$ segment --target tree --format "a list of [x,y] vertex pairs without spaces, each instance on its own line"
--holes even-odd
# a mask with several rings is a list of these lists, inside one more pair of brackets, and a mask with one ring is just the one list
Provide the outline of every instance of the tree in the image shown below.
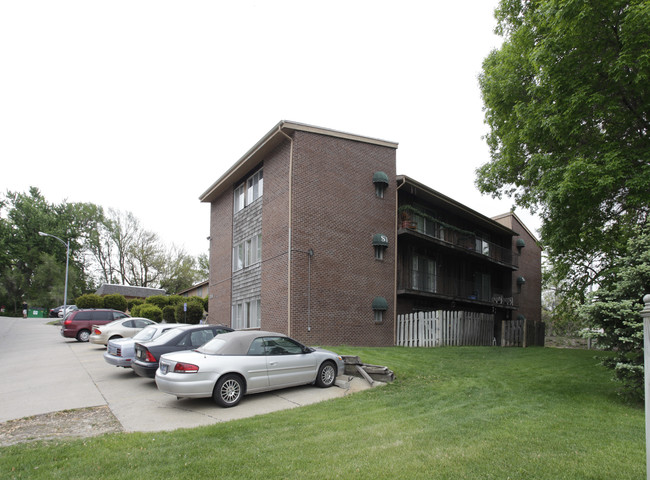
[[18,305],[25,299],[30,305],[45,307],[63,303],[65,278],[65,265],[67,250],[65,245],[53,238],[40,236],[38,232],[45,232],[70,242],[70,267],[68,287],[68,297],[72,298],[87,287],[83,273],[84,267],[82,249],[82,233],[89,221],[88,215],[90,210],[85,204],[67,204],[53,205],[46,201],[38,189],[31,187],[28,194],[23,193],[7,192],[4,199],[0,202],[0,207],[7,210],[0,222],[0,244],[3,248],[0,254],[0,297],[2,302],[13,306],[15,311]]
[[204,278],[201,269],[196,267],[197,261],[195,258],[189,255],[182,249],[173,246],[165,255],[166,260],[162,274],[160,283],[160,287],[167,291],[176,293],[184,290],[197,283]]
[[600,345],[615,352],[613,356],[605,357],[603,361],[604,365],[614,370],[615,378],[622,383],[626,395],[634,399],[642,399],[644,395],[644,351],[643,325],[640,313],[644,306],[642,300],[644,295],[650,293],[650,221],[642,228],[638,226],[636,236],[628,242],[627,254],[616,262],[616,268],[610,270],[606,276],[601,279],[601,284],[592,301],[584,307],[582,312],[595,326],[603,331],[598,340]]
[[650,215],[650,5],[646,0],[503,0],[496,12],[497,24],[496,32],[504,37],[503,45],[485,59],[479,80],[484,103],[491,160],[478,169],[476,184],[481,191],[499,197],[506,195],[512,197],[516,205],[539,212],[542,220],[541,234],[556,283],[566,287],[563,298],[582,298],[588,286],[596,284],[615,267],[615,260],[623,254],[638,225],[643,225]]

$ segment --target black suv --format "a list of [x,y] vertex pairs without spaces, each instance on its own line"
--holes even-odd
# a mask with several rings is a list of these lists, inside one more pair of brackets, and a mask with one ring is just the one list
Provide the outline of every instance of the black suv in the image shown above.
[[92,325],[103,325],[119,319],[130,317],[125,313],[117,310],[107,309],[80,309],[68,314],[62,324],[61,334],[65,337],[74,338],[81,342],[88,342],[91,332]]

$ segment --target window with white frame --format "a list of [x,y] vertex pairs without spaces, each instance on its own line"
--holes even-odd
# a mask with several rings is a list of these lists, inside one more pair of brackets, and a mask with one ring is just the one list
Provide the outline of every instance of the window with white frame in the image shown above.
[[244,208],[245,204],[245,184],[243,183],[234,189],[234,213],[236,213]]
[[263,235],[259,234],[245,240],[237,244],[233,247],[233,273],[247,267],[254,265],[261,262],[262,236]]
[[263,195],[263,170],[260,169],[246,180],[237,186],[234,191],[234,213],[238,212],[248,205],[250,205]]
[[233,329],[240,329],[259,328],[261,325],[261,299],[247,299],[233,304],[232,309],[232,320],[231,324]]

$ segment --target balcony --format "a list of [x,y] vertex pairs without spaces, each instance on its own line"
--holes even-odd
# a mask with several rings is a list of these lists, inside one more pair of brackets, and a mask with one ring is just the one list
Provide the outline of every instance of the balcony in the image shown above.
[[412,270],[398,271],[397,294],[414,294],[447,299],[468,301],[474,303],[491,304],[504,308],[515,308],[515,298],[509,292],[495,293],[491,285],[486,284],[478,285],[473,281],[463,280],[459,278],[419,272]]
[[423,214],[419,214],[403,211],[400,216],[399,235],[413,235],[417,237],[434,241],[439,244],[474,255],[479,258],[484,258],[495,263],[506,266],[514,270],[518,268],[519,255],[511,250],[484,239],[471,232],[446,224]]

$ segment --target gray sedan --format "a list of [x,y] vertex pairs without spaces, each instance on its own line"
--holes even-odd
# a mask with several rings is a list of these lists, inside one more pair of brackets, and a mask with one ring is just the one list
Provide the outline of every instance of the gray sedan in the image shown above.
[[135,356],[135,351],[134,346],[136,342],[144,342],[153,340],[170,330],[187,324],[162,323],[148,326],[139,332],[132,338],[123,338],[108,340],[107,349],[104,355],[104,359],[108,364],[126,368],[131,368],[131,363]]
[[239,403],[243,395],[314,383],[321,388],[333,386],[338,373],[344,371],[343,359],[335,353],[327,350],[310,348],[282,334],[260,331],[236,331],[219,335],[198,349],[161,355],[155,378],[159,390],[183,398],[213,397],[216,403],[224,407],[232,407]]

